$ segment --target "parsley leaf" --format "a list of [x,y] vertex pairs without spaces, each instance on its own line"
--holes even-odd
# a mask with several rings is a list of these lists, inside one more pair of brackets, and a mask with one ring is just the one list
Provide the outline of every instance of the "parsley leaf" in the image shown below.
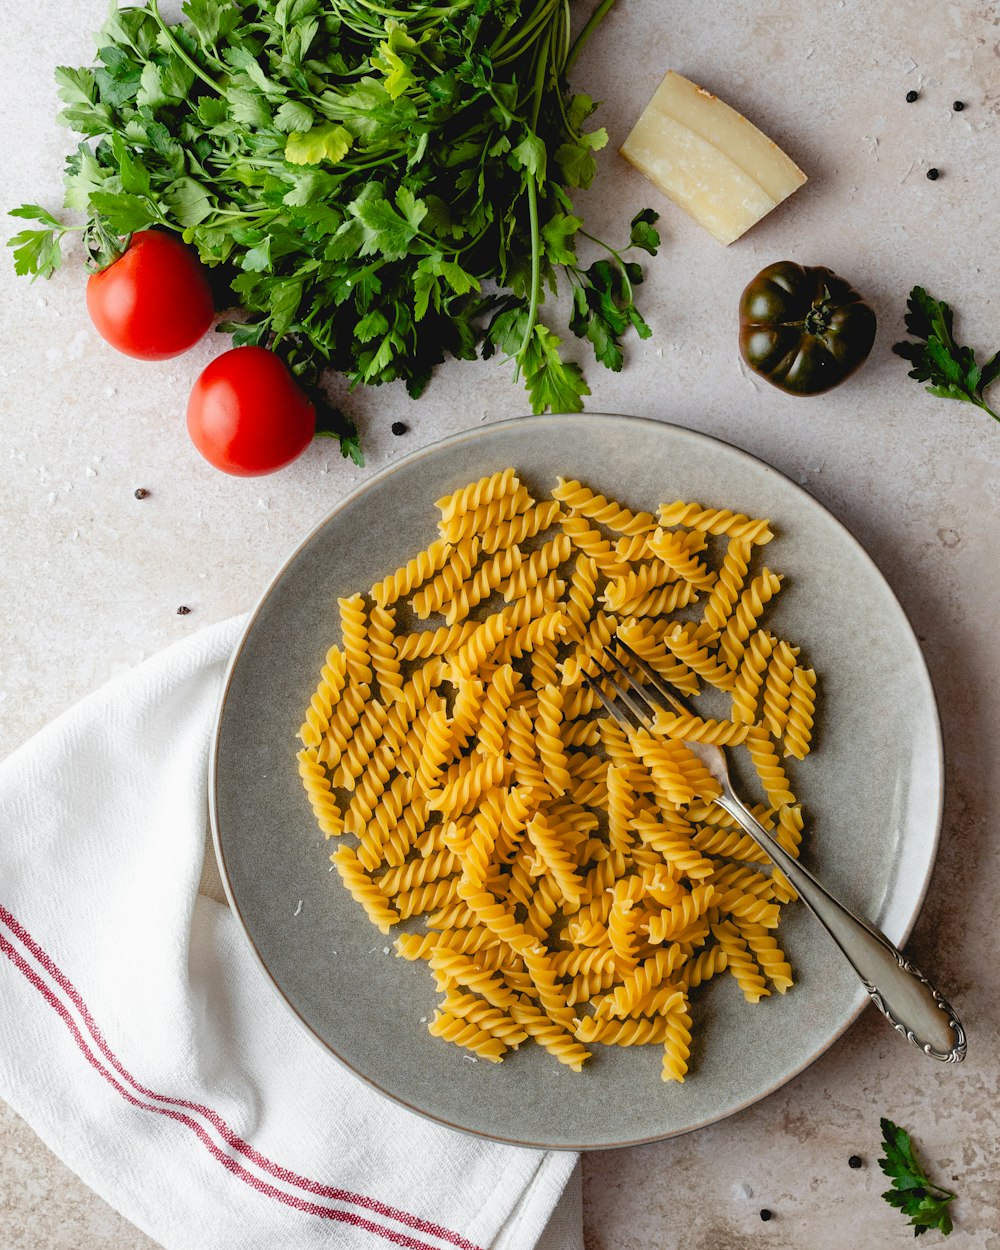
[[914,1236],[918,1236],[930,1229],[936,1229],[947,1236],[953,1228],[948,1206],[957,1196],[928,1179],[916,1156],[908,1133],[884,1117],[880,1120],[885,1156],[878,1159],[879,1166],[892,1182],[893,1187],[882,1195],[887,1202],[909,1216],[909,1222],[914,1228]]
[[999,421],[1000,415],[987,405],[983,393],[1000,375],[1000,350],[982,366],[977,364],[973,349],[956,344],[953,329],[953,310],[946,302],[936,300],[921,287],[915,285],[907,302],[906,331],[919,342],[903,341],[894,345],[893,351],[914,365],[907,375],[918,381],[932,383],[925,388],[931,395],[973,403]]

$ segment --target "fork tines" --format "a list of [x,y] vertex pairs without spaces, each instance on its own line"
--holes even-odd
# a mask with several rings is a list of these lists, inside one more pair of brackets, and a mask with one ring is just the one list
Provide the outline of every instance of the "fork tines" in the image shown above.
[[[585,673],[585,678],[610,714],[620,720],[626,711],[638,727],[653,728],[657,713],[670,709],[682,715],[691,714],[683,700],[670,689],[662,678],[626,642],[616,639],[616,644],[652,687],[653,691],[638,681],[628,666],[610,649],[603,653],[617,671],[618,679],[604,666],[599,669],[601,680],[596,680]],[[620,705],[607,697],[604,686],[609,685],[620,701]],[[654,697],[653,690],[659,695],[661,702]]]

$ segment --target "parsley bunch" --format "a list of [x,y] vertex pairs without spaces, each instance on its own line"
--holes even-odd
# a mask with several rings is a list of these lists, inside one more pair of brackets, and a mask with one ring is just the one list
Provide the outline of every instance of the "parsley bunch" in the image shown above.
[[[132,233],[155,226],[179,232],[207,264],[219,267],[246,319],[224,325],[235,343],[275,347],[304,382],[315,383],[324,367],[342,371],[354,386],[403,379],[414,398],[424,390],[434,366],[449,356],[465,359],[502,352],[524,378],[533,410],[577,411],[589,390],[578,366],[562,358],[559,338],[539,320],[539,308],[561,269],[574,290],[571,328],[609,369],[622,367],[621,337],[631,325],[642,338],[651,332],[633,302],[642,268],[615,249],[585,269],[577,259],[576,239],[583,231],[567,190],[590,185],[606,131],[585,128],[595,103],[566,89],[565,72],[615,0],[603,0],[572,43],[567,0],[185,0],[183,22],[167,24],[154,1],[113,11],[100,34],[94,67],[56,70],[65,123],[84,137],[66,163],[66,207],[88,214],[85,227],[69,227],[35,204],[13,212],[39,224],[11,239],[18,272],[48,276],[60,263],[60,244],[68,229],[83,229],[92,268],[120,255]],[[627,245],[656,254],[655,213],[648,209],[633,218]],[[360,454],[350,431],[341,435],[345,454]]]

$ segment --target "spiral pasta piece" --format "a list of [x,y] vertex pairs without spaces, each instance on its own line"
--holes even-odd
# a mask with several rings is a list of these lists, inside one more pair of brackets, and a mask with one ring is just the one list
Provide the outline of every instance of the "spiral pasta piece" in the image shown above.
[[661,712],[655,717],[654,731],[676,740],[719,745],[738,745],[744,741],[749,727],[745,724],[738,724],[731,721],[721,721],[713,719],[704,719],[696,715],[677,714],[672,712]]
[[603,597],[604,602],[609,611],[625,615],[629,613],[633,604],[641,600],[651,591],[677,580],[677,575],[671,567],[659,560],[643,563],[630,569],[622,576],[608,582]]
[[796,666],[793,672],[790,686],[789,703],[784,734],[785,754],[803,760],[809,751],[814,721],[816,673],[811,669],[806,669]]
[[494,1062],[500,1062],[507,1049],[503,1041],[469,1021],[452,1015],[443,1011],[437,1011],[428,1026],[428,1030],[433,1036],[445,1039],[471,1051],[478,1056]]
[[688,1068],[688,1060],[690,1056],[691,1030],[692,1018],[685,1006],[673,1011],[665,1017],[667,1028],[664,1043],[661,1077],[663,1081],[676,1081],[683,1084]]
[[501,784],[504,778],[507,766],[505,759],[499,756],[482,758],[442,788],[428,791],[427,800],[432,810],[442,812],[446,817],[466,813],[472,810],[483,793]]
[[718,575],[689,551],[683,536],[658,528],[647,540],[647,548],[678,577],[698,589],[708,589],[713,586]]
[[782,640],[778,642],[771,656],[765,679],[763,695],[763,721],[770,732],[776,739],[782,735],[787,721],[792,676],[798,651]]
[[622,535],[634,535],[648,531],[655,525],[655,519],[651,514],[643,512],[635,513],[602,495],[597,494],[576,480],[569,480],[559,477],[551,494],[573,512],[593,520]]
[[622,621],[617,631],[617,637],[626,644],[657,673],[675,686],[681,693],[695,695],[701,689],[695,673],[669,650],[663,640],[656,638],[648,623],[632,617]]
[[364,909],[371,922],[376,925],[383,934],[387,934],[392,926],[401,919],[399,913],[390,906],[370,876],[365,872],[353,850],[345,845],[329,856],[346,887],[353,897]]
[[499,550],[478,567],[468,581],[456,587],[445,613],[446,624],[452,625],[465,619],[475,606],[493,594],[505,579],[511,578],[518,573],[524,561],[520,547]]
[[299,737],[305,748],[315,748],[320,745],[329,727],[330,721],[346,681],[346,659],[338,646],[332,646],[328,651],[321,672],[319,683],[310,700],[310,706],[306,709],[305,719],[299,731]]
[[732,671],[737,669],[744,650],[744,644],[756,627],[766,605],[779,592],[782,578],[765,567],[760,574],[752,580],[742,594],[719,640],[719,655]]
[[703,620],[710,628],[721,633],[725,627],[745,584],[753,551],[753,543],[744,538],[732,538],[729,543],[727,550],[718,572],[718,577],[704,605]]
[[627,974],[614,991],[597,1002],[595,1014],[598,1018],[610,1016],[622,1018],[636,1013],[636,1006],[651,996],[653,992],[677,967],[677,957],[668,948],[656,951]]
[[342,816],[336,801],[325,769],[319,761],[315,749],[305,748],[298,752],[299,774],[302,780],[314,815],[321,830],[327,837],[338,836],[342,833],[344,828]]
[[619,559],[610,541],[597,530],[592,528],[584,517],[570,515],[563,518],[560,523],[565,534],[569,536],[574,546],[592,559],[600,571],[608,578],[623,576],[628,570],[628,565]]
[[513,1019],[523,1027],[528,1034],[536,1039],[554,1058],[578,1073],[591,1055],[568,1030],[525,1001],[521,1000],[513,1005],[510,1012]]
[[410,594],[442,569],[451,551],[451,545],[442,538],[432,543],[401,567],[373,586],[370,591],[372,599],[381,607],[387,607]]
[[519,545],[533,538],[560,520],[563,514],[558,500],[546,500],[536,504],[517,515],[488,529],[481,535],[482,549],[486,554],[491,554],[499,549]]
[[397,636],[396,641],[396,656],[401,661],[409,661],[425,659],[431,656],[439,656],[459,648],[478,627],[478,623],[465,621],[451,626],[442,626],[433,631],[429,630],[417,631]]
[[558,534],[514,568],[507,584],[503,587],[502,592],[505,602],[524,597],[533,587],[568,558],[572,549],[571,540],[564,534]]
[[571,902],[579,900],[583,887],[572,857],[569,852],[565,839],[556,825],[539,813],[529,820],[526,827],[527,836],[534,847],[542,864],[558,886],[563,896]]
[[657,513],[661,527],[682,526],[720,536],[726,535],[732,538],[739,538],[761,546],[774,538],[767,521],[754,519],[723,509],[706,509],[695,503],[676,501],[669,505],[661,505]]
[[563,700],[561,688],[554,685],[547,685],[538,692],[538,714],[535,724],[535,734],[540,762],[549,790],[556,795],[563,795],[572,784],[568,770],[566,751],[560,736]]
[[576,1032],[576,1037],[582,1042],[608,1045],[629,1046],[664,1042],[668,1031],[667,1018],[629,1018],[621,1020],[601,1020],[592,1016],[582,1018]]
[[759,630],[749,638],[735,677],[732,693],[732,719],[734,723],[749,726],[757,722],[758,697],[763,685],[768,662],[774,648],[774,640],[767,632]]
[[422,858],[413,860],[399,867],[389,870],[376,878],[376,883],[381,892],[388,897],[415,889],[455,873],[460,865],[459,857],[452,851],[446,849]]
[[663,643],[681,663],[713,686],[725,690],[732,690],[735,679],[732,669],[713,654],[708,648],[688,626],[678,624],[670,629],[664,634]]
[[794,983],[791,966],[778,946],[777,941],[762,925],[738,920],[737,925],[740,936],[746,943],[750,951],[767,979],[778,993],[784,994]]
[[616,618],[599,611],[593,619],[585,636],[562,665],[562,685],[572,685],[579,681],[584,673],[593,677],[600,666],[600,656],[607,647],[614,635],[617,624]]
[[648,941],[657,944],[673,940],[702,916],[719,899],[719,892],[713,884],[701,884],[694,887],[676,903],[650,916],[647,925]]
[[697,987],[726,969],[728,962],[726,951],[720,946],[713,946],[700,952],[684,965],[683,974],[677,985],[686,992]]
[[679,581],[653,590],[627,603],[625,608],[632,617],[641,618],[655,616],[669,615],[695,601],[698,597],[698,590],[692,582]]
[[485,535],[501,523],[510,521],[515,516],[526,511],[532,501],[526,488],[521,486],[512,492],[496,497],[475,508],[457,513],[447,521],[442,521],[439,526],[442,536],[450,542],[456,543],[473,535]]
[[769,803],[776,807],[786,804],[795,804],[795,797],[790,788],[788,779],[782,766],[772,739],[764,727],[757,725],[749,729],[745,742]]
[[359,593],[349,597],[338,599],[345,656],[346,671],[348,679],[352,684],[368,686],[372,680],[372,672],[369,662],[367,627],[363,598]]
[[454,1016],[468,1020],[500,1040],[510,1049],[515,1049],[528,1038],[527,1032],[509,1016],[472,995],[453,992],[447,995],[444,1001],[444,1010]]
[[477,509],[496,500],[515,493],[522,486],[514,469],[509,467],[501,471],[485,476],[446,496],[439,498],[435,503],[441,514],[441,523],[447,523],[457,516]]
[[432,580],[425,583],[419,591],[410,598],[409,603],[416,615],[423,620],[439,610],[470,577],[479,552],[479,539],[473,535],[457,543],[450,551],[447,562]]
[[749,953],[747,944],[733,924],[727,921],[712,926],[712,931],[727,958],[727,969],[737,982],[747,1001],[754,1003],[771,994],[755,961]]
[[510,618],[501,611],[487,618],[453,656],[451,666],[452,672],[460,677],[470,677],[490,660],[499,642],[511,632],[512,627]]
[[633,820],[633,829],[645,845],[651,847],[668,867],[671,872],[700,882],[713,874],[714,864],[703,855],[683,833],[679,834],[652,817],[640,817]]
[[451,736],[451,745],[448,756],[459,757],[474,739],[481,728],[481,720],[487,688],[486,683],[474,678],[460,678],[457,684],[458,691],[449,725]]
[[[619,878],[611,892],[611,906],[607,921],[607,939],[615,955],[617,965],[625,972],[634,967],[638,959],[640,947],[639,927],[643,913],[635,906],[644,888],[640,877]],[[579,941],[582,946],[590,944],[581,937]]]
[[380,742],[385,725],[388,719],[388,709],[376,700],[370,700],[367,705],[345,746],[335,777],[336,784],[348,789],[355,788],[358,778],[363,774]]
[[383,702],[392,703],[402,696],[403,679],[394,641],[395,615],[393,610],[376,604],[369,615],[368,642],[370,660],[379,685],[379,691]]

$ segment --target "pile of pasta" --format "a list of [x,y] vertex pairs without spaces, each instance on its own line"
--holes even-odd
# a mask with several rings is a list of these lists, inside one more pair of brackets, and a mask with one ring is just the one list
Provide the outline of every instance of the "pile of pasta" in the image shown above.
[[[789,882],[713,800],[719,787],[683,740],[714,742],[748,754],[763,793],[754,813],[790,854],[797,856],[804,823],[786,769],[809,751],[815,704],[815,673],[799,663],[799,650],[764,626],[765,610],[781,589],[782,575],[754,563],[773,535],[767,521],[684,501],[661,505],[656,514],[630,511],[577,481],[559,478],[550,498],[535,500],[510,467],[437,500],[439,538],[369,590],[339,599],[341,642],[330,648],[300,732],[299,770],[320,829],[341,842],[331,858],[346,888],[381,932],[418,917],[394,942],[402,959],[427,961],[442,997],[429,1032],[494,1062],[530,1038],[578,1072],[596,1044],[662,1046],[662,1079],[683,1081],[691,1047],[691,991],[726,972],[749,1003],[792,985],[792,972],[774,937],[781,906],[796,897]],[[710,687],[730,696],[729,719],[661,713],[653,731],[626,729],[604,711],[586,676],[601,680],[604,652],[621,639],[686,696]]]

